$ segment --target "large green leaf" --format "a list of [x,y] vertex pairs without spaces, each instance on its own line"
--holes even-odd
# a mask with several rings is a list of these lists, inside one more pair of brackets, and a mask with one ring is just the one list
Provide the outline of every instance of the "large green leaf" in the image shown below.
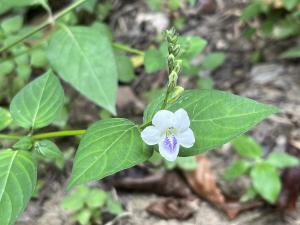
[[57,71],[61,78],[68,82],[81,93],[94,102],[108,110],[114,114],[116,113],[115,108],[118,74],[114,55],[110,39],[105,33],[101,33],[98,29],[91,27],[69,27],[62,25],[62,29],[58,30],[51,38],[47,50],[48,59],[52,67]]
[[258,164],[252,169],[250,173],[254,189],[266,200],[272,203],[274,203],[275,202],[277,198],[281,188],[281,184],[280,179],[278,173],[274,167],[267,163],[263,162]]
[[[167,108],[173,112],[180,108],[184,108],[188,113],[191,120],[191,128],[195,134],[196,142],[193,147],[189,149],[181,148],[180,156],[189,156],[198,154],[226,143],[236,137],[249,130],[259,122],[271,114],[278,111],[277,108],[259,103],[253,100],[220,91],[212,90],[196,90],[192,91],[185,91],[179,100]],[[144,116],[144,122],[148,122],[151,121],[154,114],[161,108],[162,96],[150,103],[145,111]]]
[[64,93],[59,81],[57,77],[53,75],[53,71],[48,71],[43,75],[33,81],[24,87],[13,99],[10,107],[10,111],[15,122],[19,125],[25,128],[38,128],[43,127],[48,125],[55,120],[57,115],[60,111],[63,106],[64,102]]
[[1,225],[10,225],[14,224],[18,217],[23,212],[33,193],[36,185],[37,174],[37,170],[35,162],[32,158],[30,153],[23,151],[19,151],[5,150],[0,152],[0,217]]
[[72,174],[68,185],[68,189],[72,188],[75,185],[94,180],[97,180],[114,173],[141,163],[150,158],[153,152],[143,144],[137,125],[126,119],[109,119],[107,120],[98,121],[89,128],[81,141],[75,157]]

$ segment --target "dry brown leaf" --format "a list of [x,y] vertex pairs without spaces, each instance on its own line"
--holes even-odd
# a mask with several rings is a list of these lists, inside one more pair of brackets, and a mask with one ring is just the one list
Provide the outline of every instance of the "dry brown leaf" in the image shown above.
[[169,199],[165,199],[157,201],[151,204],[147,207],[147,211],[150,213],[160,217],[164,219],[170,219],[185,220],[191,217],[193,214],[195,210],[191,207],[188,200],[184,199],[180,199],[168,198]]
[[211,168],[211,163],[206,157],[202,156],[198,156],[197,159],[198,163],[198,167],[195,171],[191,172],[185,172],[186,179],[193,190],[196,194],[205,199],[217,207],[223,210],[230,219],[234,218],[241,212],[261,205],[261,203],[257,202],[242,204],[239,202],[231,202],[227,201],[221,190],[218,186],[216,181],[216,177]]

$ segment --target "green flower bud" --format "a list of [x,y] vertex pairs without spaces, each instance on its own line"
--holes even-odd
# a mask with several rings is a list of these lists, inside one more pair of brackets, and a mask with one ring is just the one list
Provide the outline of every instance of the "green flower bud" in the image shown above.
[[180,86],[176,86],[173,90],[171,94],[169,100],[168,98],[168,103],[173,103],[177,101],[181,96],[184,91],[184,88]]

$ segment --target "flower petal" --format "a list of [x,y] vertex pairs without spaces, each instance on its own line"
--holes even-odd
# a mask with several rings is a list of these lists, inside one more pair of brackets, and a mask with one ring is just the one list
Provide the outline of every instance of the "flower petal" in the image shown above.
[[190,128],[185,131],[181,133],[178,133],[176,136],[177,139],[179,144],[186,148],[189,148],[193,146],[195,142],[195,139],[193,131]]
[[178,132],[182,132],[188,129],[190,125],[190,120],[188,114],[183,108],[179,109],[174,113],[175,117],[174,123],[174,127]]
[[152,120],[152,124],[156,127],[161,131],[164,132],[165,130],[166,129],[174,126],[174,113],[170,111],[166,110],[159,110],[154,116]]
[[148,126],[141,132],[141,136],[144,142],[149,145],[153,145],[158,144],[161,139],[161,133],[158,129],[153,126]]
[[179,151],[179,147],[180,147],[178,142],[175,136],[167,136],[162,140],[160,141],[159,146],[159,151],[163,158],[164,157],[166,160],[171,161],[175,161],[178,155]]

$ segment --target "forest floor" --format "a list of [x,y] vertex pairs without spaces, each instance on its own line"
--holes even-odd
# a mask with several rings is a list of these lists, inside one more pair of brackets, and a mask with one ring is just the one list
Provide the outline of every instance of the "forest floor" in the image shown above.
[[[216,11],[211,14],[200,13],[196,8],[186,12],[191,14],[190,19],[180,33],[195,35],[205,38],[208,42],[207,52],[220,51],[226,53],[226,61],[219,69],[211,74],[215,82],[215,88],[244,96],[279,107],[282,111],[259,124],[251,133],[264,147],[266,153],[274,150],[291,151],[300,150],[300,75],[300,65],[294,62],[278,60],[278,54],[291,44],[266,41],[261,39],[249,40],[242,37],[242,31],[243,27],[239,17],[241,9],[247,1],[231,0],[218,0]],[[192,214],[187,220],[165,220],[151,214],[146,210],[150,204],[168,199],[178,199],[172,195],[167,197],[153,193],[143,193],[135,191],[124,191],[118,188],[116,190],[127,211],[106,224],[113,225],[223,225],[295,225],[300,224],[300,208],[289,211],[281,210],[263,203],[258,206],[240,213],[235,219],[230,220],[222,210],[202,198],[195,197],[190,199],[185,199],[182,208],[191,209]],[[169,20],[165,13],[151,12],[142,1],[128,1],[120,8],[116,8],[116,14],[111,17],[109,21],[114,30],[115,38],[119,41],[140,48],[146,48],[155,38],[155,34],[161,31],[167,27]],[[46,183],[40,192],[39,198],[31,202],[17,225],[71,225],[70,215],[59,207],[62,198],[66,195],[65,188],[68,173],[70,173],[70,164],[63,173],[51,168],[54,172],[50,174],[42,174]],[[141,120],[141,115],[146,104],[142,94],[153,85],[160,86],[165,80],[165,74],[155,74],[151,77],[138,69],[139,77],[130,85],[122,85],[119,90],[118,107],[119,113],[123,116]],[[226,145],[220,148],[205,154],[217,179],[218,186],[229,196],[234,196],[239,194],[247,181],[242,180],[231,183],[224,183],[221,178],[222,172],[234,157],[231,149]],[[69,91],[76,106],[71,113],[70,121],[73,127],[83,127],[90,123],[98,118],[97,108],[70,90]],[[263,58],[262,62],[252,65],[249,60],[251,53],[257,49],[261,50]],[[187,88],[194,87],[194,80],[183,76],[180,80],[181,84]],[[68,142],[61,145],[68,147]],[[140,167],[132,169],[133,173]],[[122,174],[130,174],[130,170]],[[103,182],[109,183],[109,179]]]

